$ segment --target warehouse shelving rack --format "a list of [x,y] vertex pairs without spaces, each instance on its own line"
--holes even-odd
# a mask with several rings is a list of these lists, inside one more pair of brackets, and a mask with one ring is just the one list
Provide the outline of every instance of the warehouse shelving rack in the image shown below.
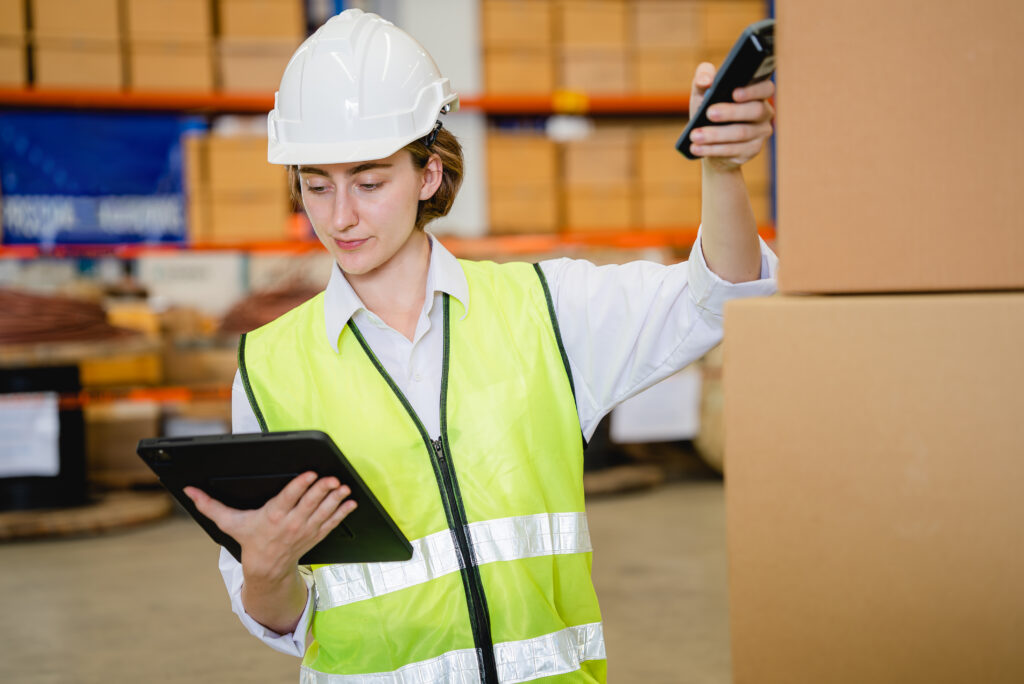
[[[151,111],[174,111],[211,114],[228,113],[265,113],[274,107],[274,96],[266,93],[245,94],[37,89],[0,89],[0,108],[40,108]],[[545,115],[553,114],[654,116],[685,115],[688,109],[688,95],[593,95],[572,91],[559,91],[543,95],[480,95],[461,98],[460,107],[494,116]],[[581,230],[552,234],[495,235],[478,238],[441,237],[442,241],[457,255],[467,257],[498,254],[525,255],[578,247],[644,248],[653,247],[690,247],[696,235],[696,226],[682,226],[672,230],[631,229],[590,231]],[[130,258],[161,251],[206,250],[300,253],[319,249],[319,242],[309,241],[215,245],[189,244],[132,244],[86,245],[62,244],[51,247],[8,245],[0,247],[0,258],[32,258],[40,256],[96,256],[109,255]],[[775,237],[773,225],[763,225],[758,232],[767,240]]]

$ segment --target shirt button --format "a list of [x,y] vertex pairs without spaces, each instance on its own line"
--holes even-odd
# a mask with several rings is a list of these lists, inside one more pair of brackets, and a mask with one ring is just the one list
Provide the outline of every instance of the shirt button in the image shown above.
[[414,381],[418,382],[422,381],[422,375],[419,373],[415,373],[413,376]]

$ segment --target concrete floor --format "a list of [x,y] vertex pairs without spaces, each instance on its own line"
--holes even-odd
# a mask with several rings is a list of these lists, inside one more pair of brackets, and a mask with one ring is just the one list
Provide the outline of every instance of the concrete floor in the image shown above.
[[[0,683],[107,684],[113,682],[212,683],[297,681],[299,660],[278,654],[247,635],[231,612],[216,565],[217,549],[186,517],[177,516],[143,528],[93,538],[0,545]],[[723,489],[719,480],[675,481],[645,492],[592,499],[587,508],[595,554],[594,577],[603,610],[610,682],[717,684],[730,681],[727,611]]]

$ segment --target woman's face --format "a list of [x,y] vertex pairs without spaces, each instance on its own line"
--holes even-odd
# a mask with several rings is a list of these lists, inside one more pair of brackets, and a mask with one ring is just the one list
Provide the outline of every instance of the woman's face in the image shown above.
[[440,161],[433,157],[424,169],[415,169],[409,151],[401,150],[386,158],[374,161],[300,166],[299,173],[303,204],[318,237],[346,274],[356,276],[367,275],[386,264],[407,245],[414,234],[418,202],[432,196],[440,182]]

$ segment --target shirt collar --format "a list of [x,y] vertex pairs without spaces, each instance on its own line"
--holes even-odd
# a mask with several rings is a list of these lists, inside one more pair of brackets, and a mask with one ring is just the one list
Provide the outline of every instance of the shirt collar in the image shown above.
[[[424,305],[426,311],[433,305],[433,294],[440,292],[446,293],[455,298],[461,303],[467,315],[469,308],[469,288],[465,275],[458,261],[435,237],[428,233],[432,246],[427,278],[426,290],[431,296],[425,298]],[[325,332],[329,343],[335,351],[339,351],[338,342],[342,330],[351,318],[360,310],[367,310],[345,277],[338,264],[334,261],[324,298]]]

